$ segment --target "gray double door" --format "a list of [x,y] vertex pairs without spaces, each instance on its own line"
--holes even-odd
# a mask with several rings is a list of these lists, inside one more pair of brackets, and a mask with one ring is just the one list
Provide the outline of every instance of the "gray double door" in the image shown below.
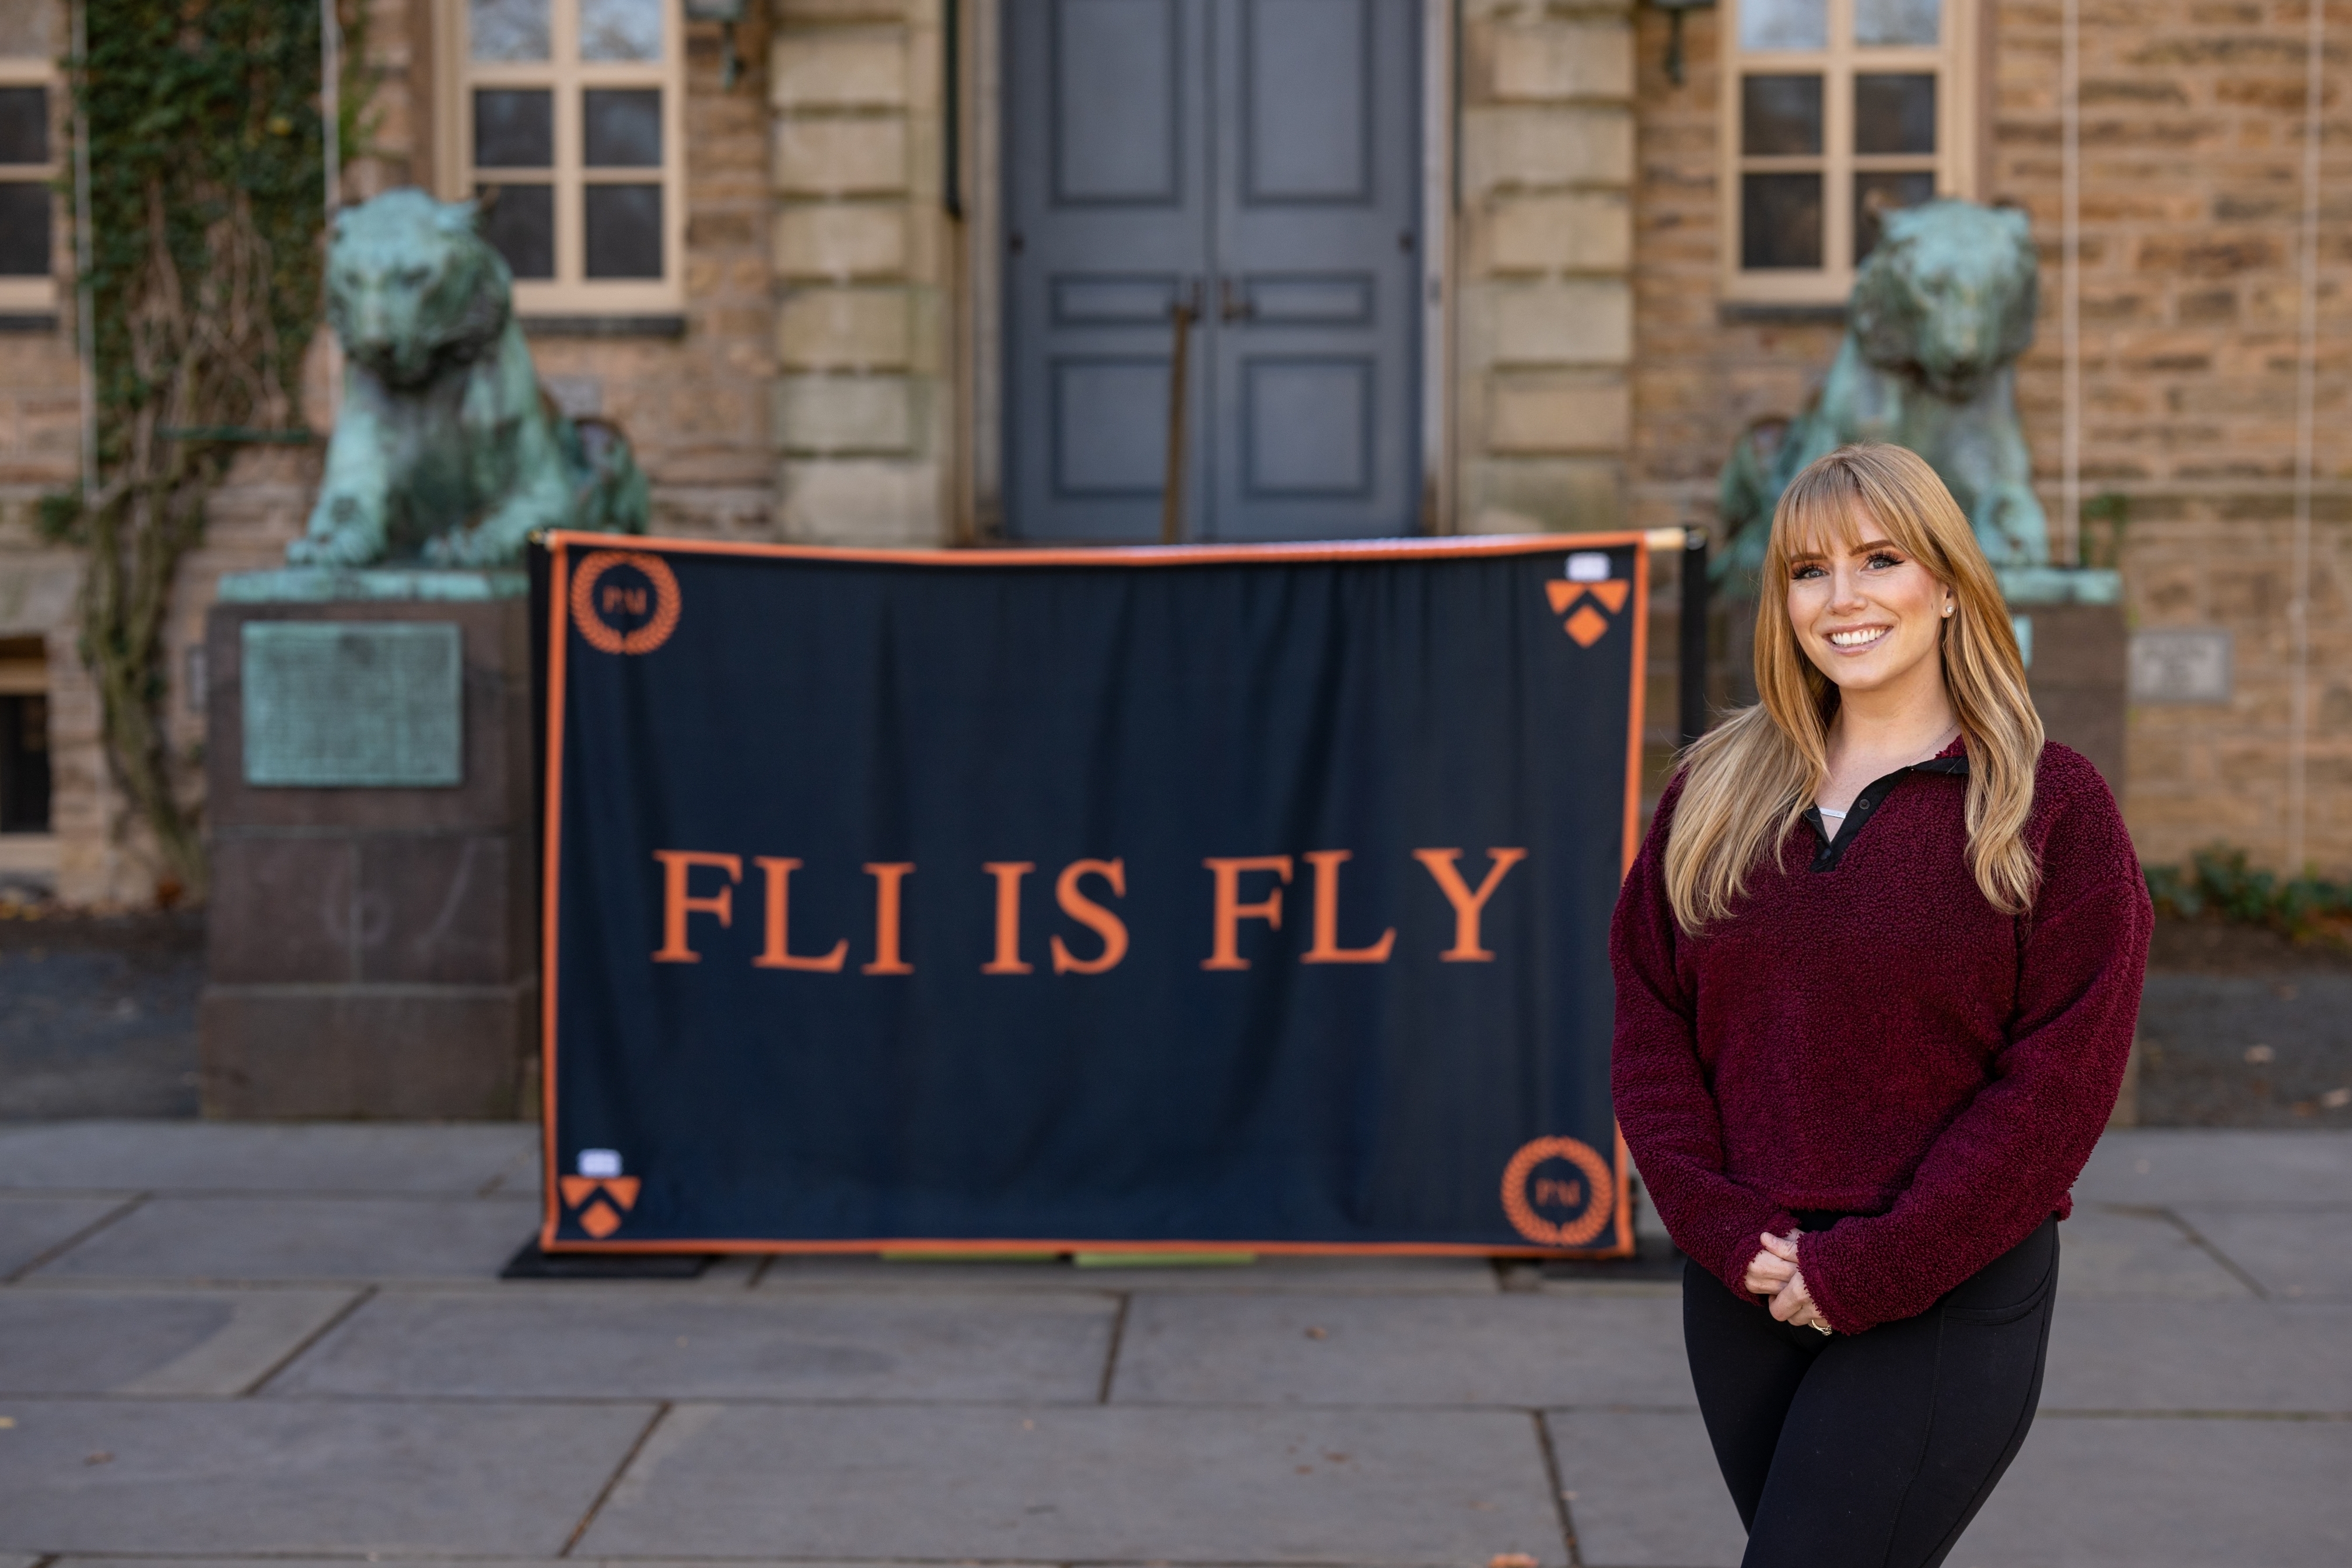
[[1005,530],[1015,540],[1127,543],[1160,538],[1179,315],[1187,316],[1180,535],[1189,541],[1339,538],[1412,532],[1419,512],[1420,0],[1004,0]]

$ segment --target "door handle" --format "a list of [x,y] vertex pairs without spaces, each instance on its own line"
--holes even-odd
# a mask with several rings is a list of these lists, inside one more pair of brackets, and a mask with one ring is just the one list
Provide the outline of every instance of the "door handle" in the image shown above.
[[1257,307],[1248,299],[1246,289],[1237,289],[1231,275],[1220,275],[1221,320],[1228,322],[1255,317]]

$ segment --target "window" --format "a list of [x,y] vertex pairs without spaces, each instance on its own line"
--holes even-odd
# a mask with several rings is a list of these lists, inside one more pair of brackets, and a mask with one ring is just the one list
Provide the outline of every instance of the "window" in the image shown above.
[[676,0],[446,0],[456,44],[450,115],[446,116],[449,195],[474,195],[485,203],[481,228],[513,270],[518,311],[570,313],[669,311],[682,307],[683,194],[682,34]]
[[1937,197],[1972,195],[1974,0],[1726,0],[1723,121],[1726,298],[1754,302],[1830,303],[1847,297],[1856,266],[1877,242],[1880,214]]
[[58,154],[52,117],[58,89],[55,60],[59,49],[53,32],[62,10],[48,0],[0,0],[0,312],[45,312],[56,309],[54,190]]
[[51,774],[48,744],[46,652],[40,638],[0,638],[0,834],[46,833],[50,830]]

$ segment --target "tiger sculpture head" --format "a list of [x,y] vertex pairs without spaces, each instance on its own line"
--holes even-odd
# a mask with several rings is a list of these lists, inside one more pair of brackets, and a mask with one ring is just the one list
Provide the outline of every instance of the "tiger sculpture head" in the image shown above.
[[346,354],[393,387],[414,388],[429,382],[446,366],[474,360],[498,342],[511,311],[511,277],[506,263],[478,232],[475,203],[441,204],[420,191],[401,188],[340,213],[334,223],[326,269],[327,314]]
[[1864,357],[1882,370],[1909,375],[1942,399],[1969,402],[1996,373],[2014,361],[2032,340],[2037,306],[2037,261],[2026,213],[2017,209],[1986,207],[1961,201],[1941,200],[1883,215],[1881,238],[1859,271],[1850,304],[1849,323]]

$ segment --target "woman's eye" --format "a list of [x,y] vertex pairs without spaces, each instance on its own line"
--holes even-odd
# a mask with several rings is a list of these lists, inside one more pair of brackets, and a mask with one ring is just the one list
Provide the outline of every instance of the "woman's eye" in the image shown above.
[[1800,581],[1808,580],[1824,575],[1823,569],[1817,565],[1805,565],[1796,568],[1792,575],[1792,580]]
[[1868,560],[1867,564],[1874,569],[1883,569],[1895,567],[1903,563],[1900,558],[1887,552],[1882,552],[1874,553]]

